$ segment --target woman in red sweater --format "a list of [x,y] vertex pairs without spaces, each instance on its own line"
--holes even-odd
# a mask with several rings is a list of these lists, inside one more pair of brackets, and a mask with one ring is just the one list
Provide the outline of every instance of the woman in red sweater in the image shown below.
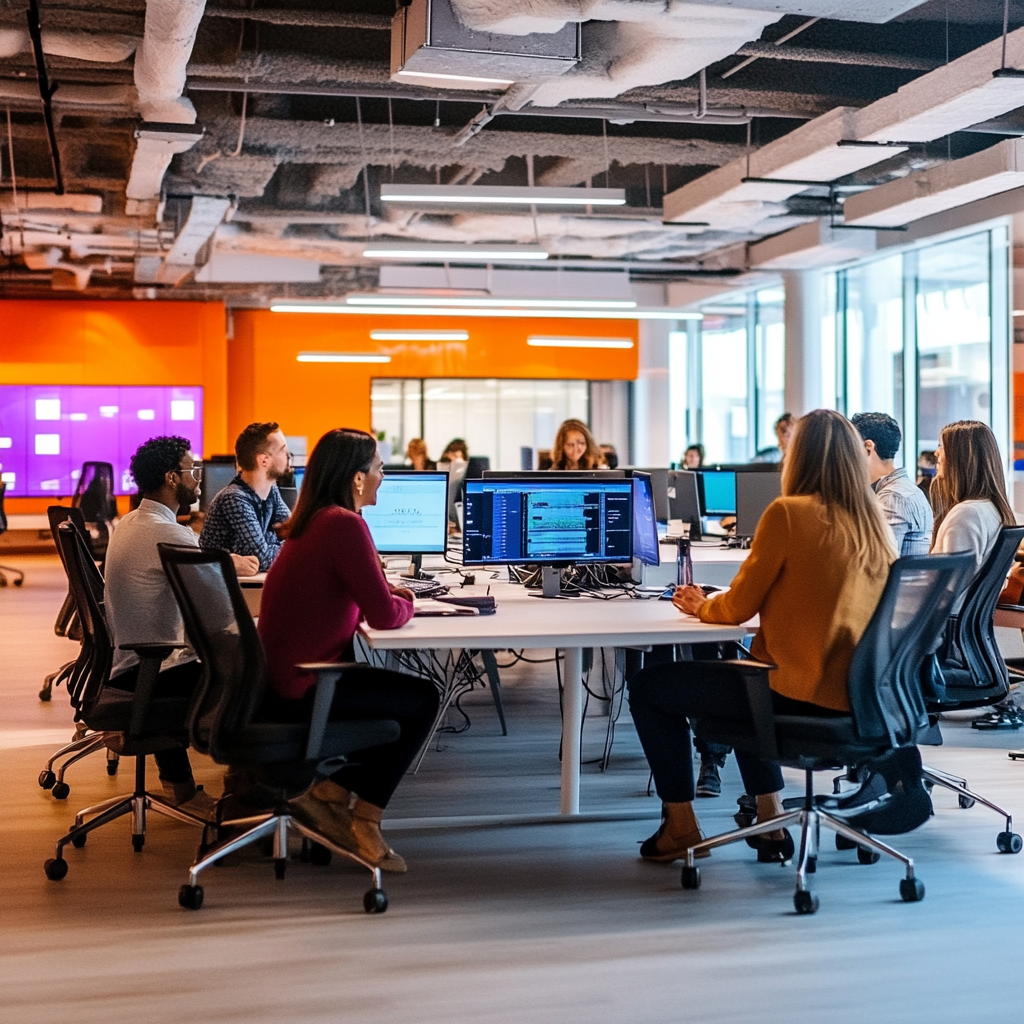
[[[366,432],[343,428],[328,432],[316,445],[308,461],[300,497],[291,516],[281,530],[287,541],[267,576],[262,595],[258,629],[265,648],[272,688],[264,702],[263,717],[278,721],[308,721],[313,701],[315,676],[296,670],[297,663],[353,661],[353,636],[361,618],[377,629],[399,628],[413,616],[413,593],[387,583],[361,508],[373,504],[384,473],[374,438]],[[398,721],[402,730],[398,741],[360,751],[354,761],[318,782],[291,804],[295,814],[335,842],[387,871],[406,871],[405,861],[388,847],[380,832],[381,813],[430,731],[438,709],[438,694],[431,681],[365,665],[347,672],[337,689],[330,714],[338,719],[385,718]]]

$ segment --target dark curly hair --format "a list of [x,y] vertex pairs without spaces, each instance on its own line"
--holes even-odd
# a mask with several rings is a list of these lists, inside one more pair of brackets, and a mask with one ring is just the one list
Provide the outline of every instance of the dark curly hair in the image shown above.
[[179,471],[183,457],[191,451],[191,443],[189,439],[179,436],[159,436],[146,441],[137,449],[130,462],[130,469],[141,494],[145,495],[159,490],[163,484],[166,472]]
[[854,415],[851,420],[863,439],[873,441],[879,458],[884,461],[892,460],[899,449],[902,439],[901,430],[896,420],[888,414],[877,412],[865,412]]

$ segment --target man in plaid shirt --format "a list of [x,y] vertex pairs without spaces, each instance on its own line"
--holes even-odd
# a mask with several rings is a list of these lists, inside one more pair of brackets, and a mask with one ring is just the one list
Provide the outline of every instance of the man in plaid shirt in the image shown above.
[[276,421],[249,424],[239,436],[235,445],[235,456],[239,471],[235,478],[214,497],[206,512],[200,543],[203,549],[220,548],[238,555],[255,556],[259,567],[252,572],[266,572],[273,563],[283,544],[273,528],[291,515],[275,482],[287,472],[290,458],[285,437]]

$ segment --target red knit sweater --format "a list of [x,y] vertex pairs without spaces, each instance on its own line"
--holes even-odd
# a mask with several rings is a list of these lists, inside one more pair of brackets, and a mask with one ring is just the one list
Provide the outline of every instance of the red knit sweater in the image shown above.
[[374,628],[387,629],[402,627],[413,615],[413,603],[392,594],[382,572],[368,526],[358,514],[336,506],[319,510],[299,538],[287,540],[267,576],[262,595],[258,629],[266,652],[272,688],[285,698],[300,698],[315,682],[315,676],[296,671],[296,663],[353,660],[353,636],[361,618]]

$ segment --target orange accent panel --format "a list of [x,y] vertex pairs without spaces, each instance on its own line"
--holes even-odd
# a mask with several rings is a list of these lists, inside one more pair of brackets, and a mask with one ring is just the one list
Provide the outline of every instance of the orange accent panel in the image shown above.
[[[373,378],[462,377],[468,378],[634,380],[638,373],[638,321],[573,319],[346,315],[279,313],[263,310],[234,312],[234,337],[229,346],[229,435],[233,437],[252,420],[277,420],[288,435],[307,435],[310,449],[326,431],[342,425],[371,430],[370,384]],[[632,339],[634,348],[598,350],[530,347],[526,338],[533,335]],[[371,330],[454,330],[465,330],[470,336],[466,342],[377,342],[370,339]],[[389,364],[346,364],[298,363],[296,357],[302,351],[389,354]]]
[[1014,372],[1013,377],[1013,417],[1014,459],[1024,459],[1024,372]]

